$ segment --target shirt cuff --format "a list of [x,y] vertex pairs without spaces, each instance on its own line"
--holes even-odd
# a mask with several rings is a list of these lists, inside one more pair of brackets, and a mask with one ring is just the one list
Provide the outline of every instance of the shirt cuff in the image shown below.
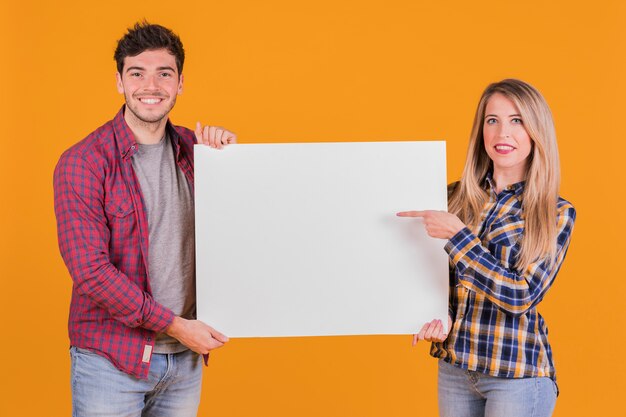
[[449,255],[452,262],[457,268],[459,273],[462,274],[467,267],[469,263],[478,259],[483,255],[484,249],[482,248],[480,239],[475,235],[466,227],[464,227],[448,241],[444,247],[444,249]]
[[167,329],[174,319],[175,315],[172,310],[163,306],[159,305],[155,303],[155,307],[149,317],[148,316],[142,325],[143,328],[159,333],[162,333]]

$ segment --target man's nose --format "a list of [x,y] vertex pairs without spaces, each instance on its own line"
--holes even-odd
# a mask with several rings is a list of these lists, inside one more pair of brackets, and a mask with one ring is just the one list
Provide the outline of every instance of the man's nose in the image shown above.
[[146,79],[145,88],[152,90],[155,90],[159,88],[157,76],[147,76]]

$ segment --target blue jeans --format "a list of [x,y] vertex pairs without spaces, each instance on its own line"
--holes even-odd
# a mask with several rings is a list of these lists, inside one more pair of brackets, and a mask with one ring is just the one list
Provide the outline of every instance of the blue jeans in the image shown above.
[[148,378],[144,380],[129,375],[117,369],[108,359],[84,349],[71,347],[71,380],[73,417],[196,417],[201,391],[202,365],[201,356],[189,350],[174,354],[153,354]]
[[468,371],[439,360],[438,383],[438,391],[439,413],[441,417],[548,417],[552,415],[556,401],[557,391],[555,383],[549,377],[515,378],[500,378],[473,371]]

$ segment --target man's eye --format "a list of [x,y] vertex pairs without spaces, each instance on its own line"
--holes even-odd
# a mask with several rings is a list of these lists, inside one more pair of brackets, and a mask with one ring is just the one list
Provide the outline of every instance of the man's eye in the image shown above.
[[134,72],[129,75],[132,77],[140,77],[141,75],[141,73],[135,72]]
[[161,77],[168,78],[172,76],[170,73],[163,73],[162,72]]

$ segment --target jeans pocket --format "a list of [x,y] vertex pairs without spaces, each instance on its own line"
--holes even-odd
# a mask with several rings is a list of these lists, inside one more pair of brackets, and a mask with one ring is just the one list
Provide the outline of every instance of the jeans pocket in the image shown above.
[[542,392],[544,396],[547,396],[553,393],[555,400],[558,395],[558,388],[554,380],[548,377],[536,377],[535,381],[536,381],[539,392]]
[[100,356],[95,352],[88,349],[76,347],[77,346],[73,346],[72,345],[71,350],[73,349],[75,355],[76,354],[92,356]]
[[559,391],[557,383],[553,380],[549,378],[552,384],[554,395],[555,393],[555,397],[558,397],[559,393]]

